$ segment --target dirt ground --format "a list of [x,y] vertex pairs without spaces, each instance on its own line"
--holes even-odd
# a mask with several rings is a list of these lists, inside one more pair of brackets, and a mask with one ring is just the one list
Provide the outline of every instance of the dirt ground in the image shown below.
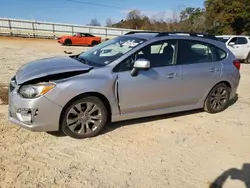
[[10,78],[21,65],[29,61],[45,57],[60,55],[64,55],[63,50],[71,51],[77,53],[85,50],[85,47],[62,47],[54,40],[49,40],[5,38],[0,37],[0,148],[0,188],[17,187],[58,187],[62,188],[67,187],[96,187],[104,188],[108,187],[121,188],[131,187],[140,188],[146,187],[159,188],[208,188],[216,178],[220,178],[220,184],[224,184],[223,188],[244,188],[250,178],[250,73],[250,65],[242,64],[241,70],[242,76],[238,94],[239,98],[224,112],[214,115],[199,111],[180,113],[117,123],[108,126],[102,135],[91,139],[77,140],[64,136],[57,136],[46,133],[36,133],[25,130],[9,123],[7,113],[8,107],[6,102],[7,84]]

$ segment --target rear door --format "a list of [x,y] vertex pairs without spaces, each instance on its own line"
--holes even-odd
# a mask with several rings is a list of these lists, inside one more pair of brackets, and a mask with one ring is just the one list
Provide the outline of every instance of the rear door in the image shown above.
[[197,104],[206,94],[211,88],[219,82],[222,70],[222,66],[221,62],[217,60],[216,54],[214,52],[213,46],[210,45],[204,42],[193,40],[179,40],[178,59],[177,64],[181,65],[182,85],[182,105],[186,105]]

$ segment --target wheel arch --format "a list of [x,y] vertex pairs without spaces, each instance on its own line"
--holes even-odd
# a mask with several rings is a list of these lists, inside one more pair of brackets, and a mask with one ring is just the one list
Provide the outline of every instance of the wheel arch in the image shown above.
[[94,45],[94,42],[96,44],[100,43],[95,39],[94,38],[91,42],[91,45]]
[[65,111],[70,104],[76,100],[81,99],[85,97],[96,97],[100,99],[104,104],[107,110],[108,118],[108,123],[111,122],[111,106],[109,100],[108,101],[107,97],[100,93],[96,92],[85,92],[87,93],[83,93],[78,95],[74,97],[65,104],[61,112],[59,122],[59,129],[61,130],[62,123],[63,119],[64,114],[65,116]]
[[70,38],[66,38],[64,41],[65,44],[66,41],[70,41],[72,44],[72,40]]
[[214,87],[219,84],[220,84],[224,83],[231,91],[232,86],[231,85],[228,81],[222,81],[218,83],[214,86]]
[[205,97],[202,103],[203,103],[203,107],[205,105],[205,101],[206,101],[208,96],[209,96],[210,93],[214,88],[215,87],[218,85],[223,83],[224,84],[230,89],[230,93],[232,88],[232,87],[230,83],[227,81],[221,81],[219,82],[212,87],[207,93],[205,96]]

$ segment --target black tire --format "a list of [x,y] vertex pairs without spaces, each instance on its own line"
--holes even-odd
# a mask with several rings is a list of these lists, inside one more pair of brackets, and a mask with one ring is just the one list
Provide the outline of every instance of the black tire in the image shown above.
[[73,45],[72,44],[72,41],[70,39],[66,39],[64,43],[64,45],[69,46]]
[[[222,83],[218,84],[211,90],[206,99],[204,105],[204,110],[209,113],[213,114],[218,113],[223,111],[228,107],[229,103],[230,93],[230,89],[226,84]],[[221,94],[216,94],[219,93]]]
[[245,61],[245,63],[250,64],[250,51]]
[[98,44],[98,42],[96,41],[92,41],[92,44],[90,45],[94,46]]
[[[99,99],[99,98],[90,96],[88,97],[83,97],[85,98],[75,100],[71,102],[67,105],[63,111],[62,115],[62,119],[61,130],[68,136],[73,137],[71,138],[81,139],[93,137],[98,135],[107,123],[108,115],[107,110],[104,103]],[[91,129],[90,127],[89,123],[92,123],[90,122],[86,123],[86,122],[82,124],[82,123],[75,127],[73,132],[67,122],[72,120],[69,119],[71,110],[78,104],[82,104],[84,103],[88,103],[96,105],[99,109],[100,110],[100,114],[99,114],[94,117],[101,116],[100,121],[98,120],[99,125],[93,130],[92,131],[93,127]],[[82,119],[83,118],[87,121],[89,121],[85,119],[88,118],[84,115],[82,115]],[[87,132],[87,126],[90,130],[90,132]],[[80,122],[78,122],[74,124],[74,126],[79,123]],[[78,133],[82,131],[80,130],[84,131],[82,133]],[[77,116],[78,120],[80,115]],[[80,109],[83,109],[82,105]],[[87,109],[85,109],[86,113]],[[80,129],[78,132],[78,128]],[[86,107],[83,108],[87,108],[87,105]]]

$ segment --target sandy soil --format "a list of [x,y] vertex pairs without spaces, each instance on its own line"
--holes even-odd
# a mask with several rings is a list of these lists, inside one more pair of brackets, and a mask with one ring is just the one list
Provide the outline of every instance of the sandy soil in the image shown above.
[[[36,133],[25,130],[9,123],[7,119],[7,105],[0,102],[0,188],[17,187],[61,187],[100,187],[104,188],[109,187],[122,188],[129,187],[200,188],[209,187],[214,180],[224,173],[226,180],[223,188],[244,187],[244,182],[250,180],[250,99],[250,65],[242,64],[241,72],[242,77],[238,93],[239,99],[235,102],[225,111],[219,114],[213,115],[200,111],[161,116],[112,124],[106,128],[102,135],[91,139],[77,140],[62,136],[56,136],[45,133]],[[86,47],[63,47],[53,40],[21,39],[0,38],[0,93],[0,97],[4,102],[7,90],[6,85],[19,66],[31,60],[57,55],[64,55],[64,49],[76,53],[83,51]]]

